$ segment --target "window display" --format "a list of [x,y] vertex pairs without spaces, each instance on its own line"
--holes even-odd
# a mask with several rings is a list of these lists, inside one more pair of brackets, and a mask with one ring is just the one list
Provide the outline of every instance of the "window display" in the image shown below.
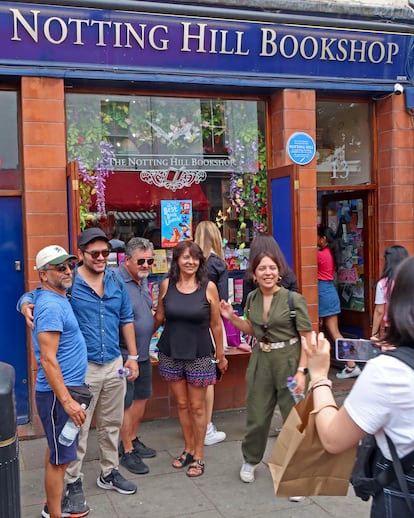
[[[142,235],[161,230],[160,200],[192,200],[194,226],[199,220],[208,219],[217,223],[230,246],[242,248],[248,244],[254,232],[266,230],[266,158],[265,135],[265,105],[264,101],[145,96],[83,94],[71,93],[66,95],[68,161],[78,160],[80,174],[81,206],[86,224],[90,213],[98,212],[101,224],[104,217],[107,232],[118,234],[124,242],[130,234]],[[155,218],[149,222],[143,217],[130,218],[131,214],[139,215],[143,213],[155,214]],[[128,215],[126,222],[118,216],[119,212]]]
[[317,186],[346,185],[359,185],[372,183],[371,172],[371,148],[372,144],[370,118],[370,104],[352,101],[346,102],[325,101],[317,103],[316,121],[317,129]]

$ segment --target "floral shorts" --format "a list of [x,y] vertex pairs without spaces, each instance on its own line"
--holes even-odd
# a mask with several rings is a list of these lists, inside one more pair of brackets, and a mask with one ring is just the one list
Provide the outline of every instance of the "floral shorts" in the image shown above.
[[175,382],[185,379],[189,384],[198,387],[205,387],[216,383],[216,368],[214,363],[212,363],[212,357],[208,356],[194,359],[195,360],[178,360],[170,357],[160,352],[159,355],[159,372],[161,377],[164,381]]

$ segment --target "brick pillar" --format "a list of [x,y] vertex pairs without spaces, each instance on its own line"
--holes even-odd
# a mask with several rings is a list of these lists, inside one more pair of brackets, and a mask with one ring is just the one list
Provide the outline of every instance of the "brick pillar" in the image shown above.
[[[38,285],[38,273],[33,269],[37,252],[46,245],[57,244],[68,248],[68,216],[66,178],[65,108],[64,107],[64,84],[62,79],[27,77],[21,79],[21,116],[23,164],[23,220],[26,258],[26,288],[31,289]],[[19,435],[44,435],[36,411],[33,397],[31,403],[32,415],[32,426],[19,427]],[[33,354],[29,358],[29,376],[33,395],[37,366]],[[32,343],[28,332],[28,344]]]
[[[311,163],[304,166],[299,166],[299,196],[297,219],[298,241],[300,262],[297,266],[296,271],[302,292],[306,298],[311,319],[315,329],[318,329],[318,321],[317,262],[317,250],[316,246],[317,224],[316,162],[315,158]],[[314,90],[298,90],[286,89],[273,95],[270,102],[271,118],[271,145],[270,168],[274,168],[287,165],[292,163],[286,151],[287,140],[294,132],[306,132],[315,139],[316,133],[316,99]]]
[[406,247],[412,255],[414,251],[414,119],[407,111],[405,107],[405,95],[398,96],[392,95],[377,103],[378,166],[378,220],[379,250],[381,269],[383,265],[383,251],[389,246],[398,244]]

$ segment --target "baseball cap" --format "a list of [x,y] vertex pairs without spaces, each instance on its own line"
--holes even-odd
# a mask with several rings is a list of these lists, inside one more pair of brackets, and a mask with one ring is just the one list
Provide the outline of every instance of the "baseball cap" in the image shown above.
[[50,245],[40,250],[36,256],[36,269],[40,270],[49,264],[56,265],[60,264],[69,259],[77,259],[77,256],[70,254],[62,247],[58,245]]
[[86,246],[89,243],[94,240],[100,239],[109,242],[109,240],[105,233],[100,228],[96,227],[92,227],[84,230],[78,237],[78,247]]

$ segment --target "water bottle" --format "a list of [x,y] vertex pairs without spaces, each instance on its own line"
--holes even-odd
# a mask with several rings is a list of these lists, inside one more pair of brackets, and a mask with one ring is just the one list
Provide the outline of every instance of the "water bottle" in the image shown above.
[[125,367],[118,369],[118,373],[121,378],[128,378],[131,374],[131,370],[129,368]]
[[289,390],[296,404],[304,398],[304,394],[296,394],[294,391],[297,385],[297,383],[293,377],[289,376],[287,379],[287,387]]
[[[80,427],[74,424],[73,419],[69,418],[63,428],[60,434],[58,439],[59,443],[66,446],[70,446],[74,441],[79,432]],[[81,406],[85,411],[87,407],[85,404],[81,404]]]

